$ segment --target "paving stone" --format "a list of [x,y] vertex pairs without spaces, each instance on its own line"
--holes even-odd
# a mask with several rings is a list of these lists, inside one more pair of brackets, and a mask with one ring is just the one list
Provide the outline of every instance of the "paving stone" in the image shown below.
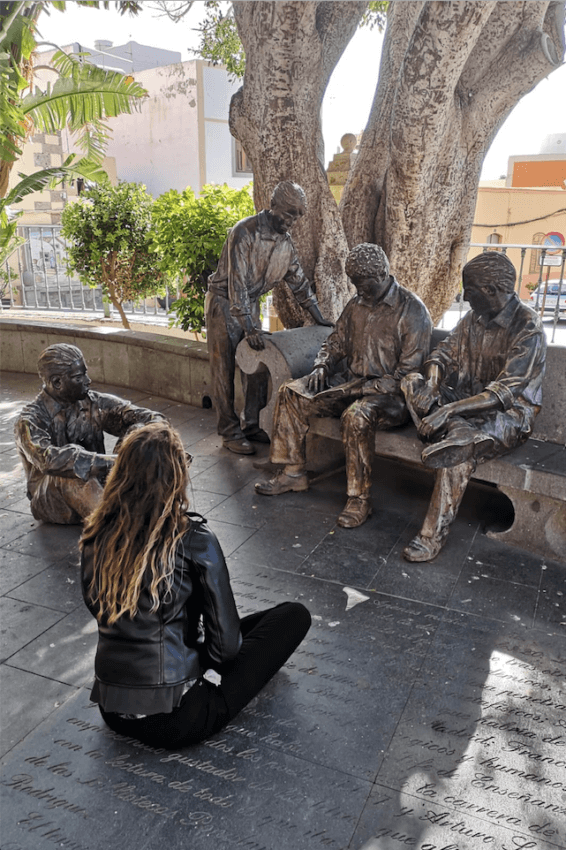
[[[71,613],[65,616],[47,609],[40,609],[57,618],[52,626],[42,631],[40,638],[29,640],[23,648],[11,655],[10,665],[69,685],[88,686],[93,682],[94,658],[97,642],[97,624],[84,605],[80,606]],[[1,602],[23,605],[4,598]],[[38,606],[28,606],[36,610]]]
[[4,509],[0,514],[0,547],[4,547],[8,543],[20,537],[33,529],[38,527],[39,523],[34,519],[29,511],[29,500],[28,503],[28,513],[21,513],[12,509]]
[[81,531],[81,527],[77,525],[53,525],[45,523],[40,523],[31,531],[22,535],[6,544],[4,548],[9,551],[16,551],[22,554],[37,557],[44,557],[50,561],[62,559],[78,552],[78,543]]
[[512,623],[522,623],[529,627],[533,625],[538,592],[536,587],[491,578],[486,574],[478,573],[476,565],[472,566],[468,563],[464,568],[455,586],[448,604],[450,608],[497,619]]
[[4,699],[2,703],[1,721],[2,731],[0,749],[1,757],[17,744],[68,698],[76,693],[76,688],[12,667],[3,663],[0,667],[0,688],[3,694],[11,694],[11,700]]
[[448,618],[440,625],[391,743],[352,846],[370,848],[395,847],[404,835],[404,846],[449,847],[470,850],[485,846],[534,848],[566,846],[566,809],[564,803],[564,717],[563,680],[566,673],[566,643],[540,632],[518,632],[463,616]]
[[25,556],[16,551],[8,551],[4,549],[0,549],[0,595],[3,595],[27,581],[40,573],[50,565],[43,559],[30,556]]
[[5,810],[2,841],[26,850],[50,850],[55,844],[79,850],[97,850],[101,847],[135,847],[140,850],[164,846],[174,850],[247,847],[267,850],[274,847],[307,850],[317,845],[347,847],[356,825],[357,814],[370,793],[371,783],[338,771],[318,766],[290,752],[278,750],[242,735],[230,743],[218,738],[179,753],[137,746],[109,731],[84,694],[80,691],[3,760],[2,776]]
[[1,625],[0,632],[1,639],[0,660],[11,658],[24,646],[45,632],[55,623],[61,619],[61,613],[44,607],[11,599],[3,596],[0,600],[0,621]]
[[40,573],[27,581],[21,583],[8,594],[10,598],[32,603],[66,613],[84,605],[80,583],[80,574],[78,558],[74,557],[49,566]]

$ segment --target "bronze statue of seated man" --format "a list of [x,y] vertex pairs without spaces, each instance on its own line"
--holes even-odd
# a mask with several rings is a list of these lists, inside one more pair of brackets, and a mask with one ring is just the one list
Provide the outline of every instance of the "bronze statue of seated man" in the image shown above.
[[133,428],[165,417],[150,410],[138,407],[113,395],[95,392],[89,389],[91,383],[82,353],[76,346],[62,343],[52,345],[43,351],[38,360],[38,371],[44,387],[34,400],[24,407],[15,426],[16,443],[27,478],[27,493],[34,519],[60,524],[79,524],[98,504],[106,477],[114,462],[114,455],[105,453],[104,432],[121,438]]
[[424,374],[409,374],[402,383],[408,406],[421,438],[428,443],[422,454],[423,465],[437,470],[434,490],[421,531],[404,550],[404,557],[410,561],[430,561],[438,554],[445,542],[471,476],[479,463],[496,457],[525,442],[532,432],[535,418],[541,407],[546,340],[541,321],[534,311],[522,303],[514,292],[516,273],[513,265],[506,255],[496,252],[488,252],[475,257],[463,269],[463,294],[471,309],[432,353],[424,365]]
[[361,525],[371,514],[370,488],[375,432],[403,425],[410,417],[400,385],[402,378],[420,367],[429,350],[432,325],[427,309],[418,296],[401,286],[390,273],[388,260],[382,249],[374,244],[364,243],[351,250],[346,261],[346,271],[358,293],[348,302],[334,329],[320,349],[310,375],[284,384],[280,387],[275,407],[270,460],[284,467],[274,479],[255,484],[258,494],[272,495],[309,489],[306,471],[306,439],[310,416],[340,416],[342,437],[346,458],[348,501],[338,520],[339,525],[350,528]]

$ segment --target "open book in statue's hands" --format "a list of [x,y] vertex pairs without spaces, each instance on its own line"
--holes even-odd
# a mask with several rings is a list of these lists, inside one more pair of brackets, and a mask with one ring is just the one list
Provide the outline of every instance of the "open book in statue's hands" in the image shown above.
[[367,382],[367,378],[363,377],[355,378],[337,385],[328,387],[319,392],[313,392],[308,387],[309,375],[292,381],[288,386],[297,394],[306,398],[313,399],[336,399],[346,397],[362,397],[364,384]]

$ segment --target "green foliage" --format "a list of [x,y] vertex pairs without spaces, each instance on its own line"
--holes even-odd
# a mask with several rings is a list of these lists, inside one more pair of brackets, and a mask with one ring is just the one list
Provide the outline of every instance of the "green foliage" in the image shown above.
[[368,3],[368,7],[361,20],[360,26],[366,26],[372,29],[377,28],[381,33],[385,30],[387,19],[387,10],[389,6],[388,0],[371,0],[373,1]]
[[214,65],[221,64],[225,65],[231,79],[243,79],[245,67],[245,53],[240,40],[233,14],[231,3],[214,0],[205,0],[205,6],[207,11],[205,19],[197,29],[200,34],[201,41],[197,53],[201,58],[209,61]]
[[[0,43],[0,263],[17,247],[15,234],[18,214],[10,220],[8,216],[8,206],[19,202],[29,194],[65,179],[80,176],[92,181],[106,181],[108,176],[101,166],[109,131],[104,119],[135,110],[147,92],[131,78],[116,72],[108,72],[86,62],[80,57],[58,51],[51,62],[58,75],[56,83],[45,91],[25,92],[32,87],[33,68],[32,55],[37,46],[36,21],[42,11],[49,12],[49,4],[43,2],[35,3],[22,0],[3,5],[8,9],[1,22]],[[21,156],[26,139],[34,132],[54,133],[66,127],[73,133],[80,133],[78,142],[87,155],[79,159],[73,153],[62,165],[38,171],[31,175],[19,174],[21,180],[11,191],[7,191],[9,174],[13,163]],[[50,5],[63,12],[67,4],[55,2]],[[99,5],[86,0],[79,5]]]
[[[245,68],[245,53],[240,40],[233,14],[232,3],[218,0],[205,0],[206,17],[197,30],[200,34],[200,47],[194,52],[201,58],[209,61],[213,64],[224,64],[231,78],[243,79]],[[360,22],[360,26],[366,26],[372,29],[376,28],[382,32],[386,28],[388,0],[373,0],[368,3],[368,7]],[[181,4],[182,8],[176,17],[177,20],[190,9],[192,3]]]
[[159,197],[154,204],[153,250],[162,256],[160,267],[168,277],[181,279],[183,296],[171,306],[177,313],[176,324],[187,330],[200,332],[204,324],[204,302],[208,277],[216,268],[221,251],[229,230],[241,219],[254,214],[255,210],[249,186],[239,190],[224,186],[208,185],[203,187],[201,195],[198,199],[189,187],[181,193],[172,190]]
[[114,187],[109,184],[94,186],[82,194],[80,200],[67,206],[62,213],[62,233],[69,242],[68,253],[69,271],[77,273],[82,282],[92,286],[100,285],[121,314],[123,323],[127,326],[121,305],[126,301],[134,301],[163,292],[165,284],[164,273],[159,267],[160,253],[151,243],[153,199],[142,184],[122,182]]

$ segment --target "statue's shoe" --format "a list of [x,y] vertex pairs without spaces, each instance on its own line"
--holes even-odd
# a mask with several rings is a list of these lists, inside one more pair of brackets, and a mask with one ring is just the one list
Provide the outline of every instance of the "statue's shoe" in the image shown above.
[[223,446],[234,453],[244,455],[250,455],[255,454],[256,451],[254,446],[246,439],[242,438],[243,439],[223,439]]
[[288,492],[301,492],[309,489],[307,474],[290,475],[282,471],[273,478],[264,482],[257,482],[255,485],[255,491],[260,494],[265,495],[279,495]]
[[403,555],[406,560],[413,562],[425,562],[433,560],[440,552],[444,544],[446,538],[441,538],[439,535],[432,538],[428,537],[423,537],[420,533],[403,549]]
[[431,444],[424,449],[421,456],[424,465],[430,468],[447,468],[456,466],[471,460],[480,458],[492,447],[494,442],[492,437],[467,427],[463,427],[459,429],[453,429],[449,436],[439,442]]
[[270,443],[270,439],[268,434],[263,429],[259,428],[254,431],[249,432],[247,431],[244,432],[246,439],[250,441],[268,444]]
[[353,497],[349,497],[344,509],[337,519],[337,524],[345,528],[353,528],[362,525],[369,517],[372,513],[372,506],[369,498]]

